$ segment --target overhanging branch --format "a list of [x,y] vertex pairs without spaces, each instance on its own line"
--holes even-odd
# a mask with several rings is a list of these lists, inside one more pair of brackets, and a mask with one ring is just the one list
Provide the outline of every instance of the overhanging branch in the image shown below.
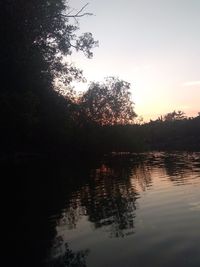
[[89,3],[85,4],[76,14],[72,14],[70,13],[74,11],[72,11],[67,14],[62,14],[60,15],[66,18],[77,18],[85,16],[90,16],[94,14],[90,13],[86,12],[88,13],[81,13],[86,7],[87,6],[90,4]]

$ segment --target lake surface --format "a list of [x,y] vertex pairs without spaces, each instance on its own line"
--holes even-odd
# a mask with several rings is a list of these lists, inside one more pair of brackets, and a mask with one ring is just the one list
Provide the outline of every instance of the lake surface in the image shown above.
[[[189,267],[200,267],[200,153],[155,153],[135,155],[115,155],[108,157],[88,168],[75,166],[70,171],[64,167],[55,169],[44,173],[48,176],[38,193],[38,188],[27,183],[29,190],[27,190],[29,198],[28,208],[23,211],[18,223],[21,235],[18,241],[32,244],[26,252],[26,256],[22,257],[24,261],[21,266],[39,265],[40,260],[44,266],[115,267],[158,267]],[[55,179],[57,176],[57,186],[54,185]],[[37,192],[35,196],[33,192]]]

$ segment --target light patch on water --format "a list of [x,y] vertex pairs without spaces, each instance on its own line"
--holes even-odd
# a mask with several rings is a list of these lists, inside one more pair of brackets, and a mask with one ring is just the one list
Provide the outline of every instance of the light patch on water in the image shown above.
[[190,207],[189,209],[193,211],[200,211],[200,200],[199,202],[195,202],[189,203]]

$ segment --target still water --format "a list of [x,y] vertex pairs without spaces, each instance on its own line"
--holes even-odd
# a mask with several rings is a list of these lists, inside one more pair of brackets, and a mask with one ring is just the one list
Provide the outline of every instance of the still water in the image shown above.
[[90,170],[86,182],[66,195],[64,208],[59,212],[50,216],[49,220],[55,227],[55,236],[45,261],[47,266],[123,267],[168,266],[173,267],[200,266],[200,153],[150,153],[137,156],[127,157],[114,156],[103,160],[98,167]]
[[80,267],[187,267],[200,267],[200,153],[155,153],[135,155],[113,155],[86,167],[86,163],[80,165],[75,164],[70,168],[66,164],[54,166],[49,164],[40,168],[20,167],[15,174],[16,185],[12,187],[14,197],[8,213],[12,214],[8,232],[11,232],[10,252],[16,264],[11,266]]

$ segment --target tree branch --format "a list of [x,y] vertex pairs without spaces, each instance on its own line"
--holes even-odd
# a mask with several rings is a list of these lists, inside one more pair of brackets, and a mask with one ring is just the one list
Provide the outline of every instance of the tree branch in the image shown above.
[[90,4],[88,3],[84,5],[76,14],[76,16],[80,14],[86,7],[86,6]]
[[77,14],[73,15],[67,15],[61,14],[61,16],[68,18],[77,18],[82,17],[87,15],[91,15],[90,16],[94,14],[90,13],[82,13],[84,14],[76,15]]
[[94,15],[91,13],[82,13],[81,15],[81,13],[86,7],[87,6],[90,4],[88,3],[84,5],[77,13],[73,15],[74,14],[70,15],[72,11],[71,11],[67,14],[62,14],[60,15],[66,18],[77,18],[85,16],[89,15],[88,16]]

